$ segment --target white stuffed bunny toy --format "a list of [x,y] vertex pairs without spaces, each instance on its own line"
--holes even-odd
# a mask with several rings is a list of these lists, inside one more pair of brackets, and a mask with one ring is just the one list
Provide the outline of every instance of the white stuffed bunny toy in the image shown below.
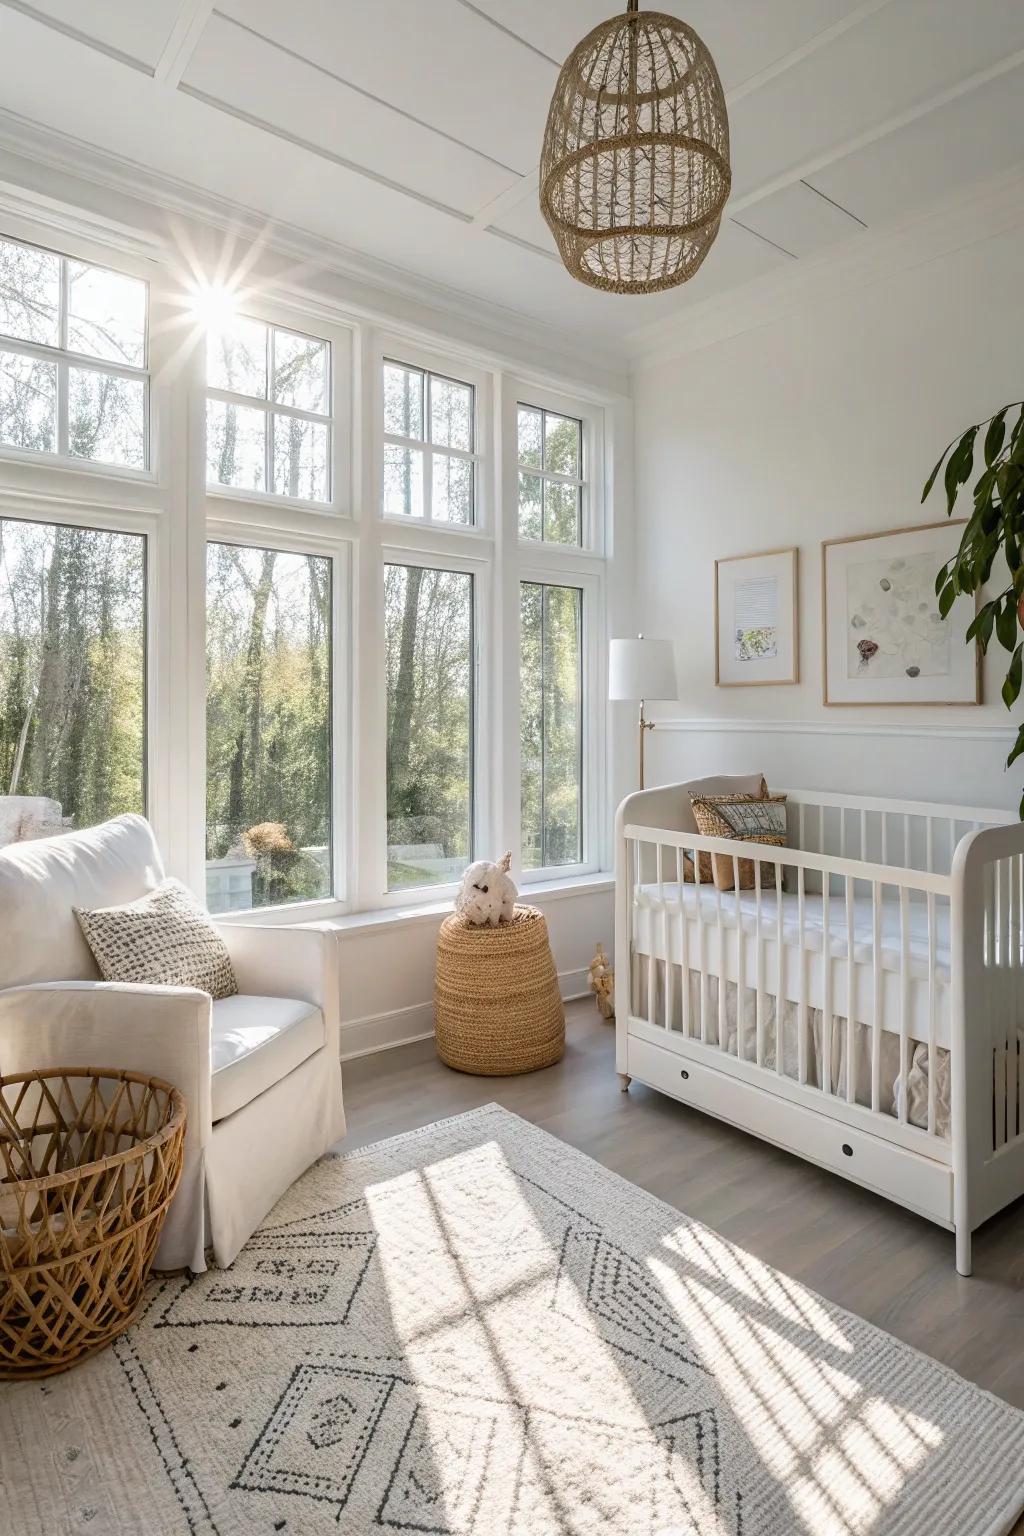
[[511,853],[507,852],[498,864],[483,860],[472,863],[466,870],[455,903],[455,911],[464,916],[469,924],[494,926],[512,920],[518,889],[508,873],[511,862]]

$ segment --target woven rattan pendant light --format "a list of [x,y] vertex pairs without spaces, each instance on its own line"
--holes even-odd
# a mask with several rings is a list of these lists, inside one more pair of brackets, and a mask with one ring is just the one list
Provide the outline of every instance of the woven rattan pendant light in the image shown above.
[[721,82],[711,55],[695,31],[679,19],[656,11],[638,12],[638,0],[629,0],[627,11],[597,26],[577,45],[561,69],[549,111],[541,156],[539,202],[568,272],[586,284],[615,293],[652,293],[683,283],[695,274],[714,242],[731,185],[727,111]]

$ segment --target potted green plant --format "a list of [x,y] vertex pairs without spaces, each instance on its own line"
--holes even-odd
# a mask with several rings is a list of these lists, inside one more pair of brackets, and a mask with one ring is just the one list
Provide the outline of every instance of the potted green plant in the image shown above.
[[[1001,691],[1006,708],[1011,709],[1020,695],[1024,668],[1024,402],[1018,401],[1000,408],[991,418],[973,425],[949,443],[930,474],[923,490],[922,501],[926,500],[943,468],[948,515],[952,514],[961,491],[973,475],[977,438],[984,428],[982,443],[984,466],[973,487],[973,510],[967,520],[957,553],[939,570],[935,585],[941,615],[945,619],[958,595],[978,593],[990,579],[999,552],[1003,553],[1008,584],[991,599],[981,604],[965,635],[968,643],[977,640],[984,654],[994,634],[1011,658]],[[1024,725],[1020,726],[1006,764],[1009,768],[1024,751]],[[1024,795],[1018,812],[1024,821]]]

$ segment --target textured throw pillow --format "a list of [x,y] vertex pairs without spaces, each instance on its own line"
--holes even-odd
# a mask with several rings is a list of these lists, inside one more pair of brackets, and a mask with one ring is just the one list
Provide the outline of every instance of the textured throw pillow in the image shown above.
[[152,892],[126,905],[87,910],[75,908],[75,914],[104,979],[128,983],[194,987],[217,999],[235,994],[238,990],[228,951],[205,909],[185,886],[175,879],[165,879]]
[[[770,795],[765,792],[760,798],[752,795],[690,796],[699,833],[704,836],[735,839],[762,844],[768,847],[787,847],[786,795]],[[701,882],[713,880],[718,890],[734,889],[736,862],[738,866],[740,890],[755,887],[755,862],[748,858],[733,859],[727,856],[702,853],[700,857]],[[761,889],[773,888],[775,883],[774,866],[761,862]],[[694,880],[692,862],[688,859],[685,879]]]

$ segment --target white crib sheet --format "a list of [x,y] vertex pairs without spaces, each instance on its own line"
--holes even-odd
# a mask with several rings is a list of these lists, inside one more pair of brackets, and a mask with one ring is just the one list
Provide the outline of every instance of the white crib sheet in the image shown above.
[[[667,907],[672,913],[679,907],[679,885],[665,882],[662,897],[656,882],[636,887],[634,941],[637,953],[662,952],[661,914]],[[717,926],[719,897],[721,901],[723,927],[735,929],[737,925],[737,892],[717,892],[711,884],[682,884],[682,903],[688,922],[696,926],[701,917],[712,928]],[[886,971],[901,971],[901,936],[899,898],[887,891],[880,902],[881,964]],[[917,978],[928,975],[928,911],[921,901],[909,902],[908,922],[911,975]],[[871,897],[856,897],[854,903],[854,959],[857,966],[873,964],[873,915]],[[950,974],[950,913],[948,903],[937,897],[935,907],[935,957],[937,981],[948,983]],[[809,892],[804,897],[804,949],[820,954],[823,948],[823,897]],[[845,900],[834,894],[829,901],[829,950],[834,958],[846,959],[848,946]],[[783,943],[792,949],[800,946],[797,893],[782,892]],[[755,934],[757,926],[756,891],[738,892],[739,921],[745,933]],[[761,892],[761,925],[770,940],[777,934],[777,892]]]

